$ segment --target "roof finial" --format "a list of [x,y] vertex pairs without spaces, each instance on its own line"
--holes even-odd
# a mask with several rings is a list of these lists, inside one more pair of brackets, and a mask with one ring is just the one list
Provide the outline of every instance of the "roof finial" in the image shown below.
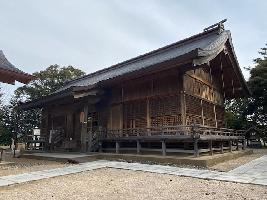
[[204,32],[214,29],[217,29],[217,27],[219,31],[219,35],[224,29],[224,24],[222,24],[228,20],[226,19],[224,19],[219,22],[208,27],[204,29]]

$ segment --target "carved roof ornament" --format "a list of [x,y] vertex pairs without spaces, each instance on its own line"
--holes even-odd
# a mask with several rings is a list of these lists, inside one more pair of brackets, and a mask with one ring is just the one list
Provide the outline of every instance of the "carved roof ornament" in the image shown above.
[[215,29],[217,28],[218,30],[218,34],[221,34],[224,30],[224,24],[227,20],[228,19],[225,19],[221,20],[221,21],[210,26],[204,29],[203,31],[206,32],[210,30]]

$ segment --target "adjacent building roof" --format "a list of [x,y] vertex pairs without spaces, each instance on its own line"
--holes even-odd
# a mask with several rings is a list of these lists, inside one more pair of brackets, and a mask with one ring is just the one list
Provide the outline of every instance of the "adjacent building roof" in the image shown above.
[[0,82],[8,83],[10,84],[14,84],[16,80],[17,81],[26,84],[35,78],[33,76],[22,71],[17,68],[12,64],[8,61],[4,54],[2,50],[0,50]]

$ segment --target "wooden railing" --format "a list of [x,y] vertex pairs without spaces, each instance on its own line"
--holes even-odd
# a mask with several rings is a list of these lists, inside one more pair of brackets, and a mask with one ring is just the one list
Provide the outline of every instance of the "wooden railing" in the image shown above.
[[193,136],[191,137],[198,136],[229,136],[244,137],[244,133],[245,131],[231,129],[221,128],[211,127],[199,125],[178,125],[176,126],[165,126],[157,127],[141,128],[137,128],[119,129],[105,130],[101,131],[100,136],[101,134],[101,138],[121,138],[134,137],[165,136]]

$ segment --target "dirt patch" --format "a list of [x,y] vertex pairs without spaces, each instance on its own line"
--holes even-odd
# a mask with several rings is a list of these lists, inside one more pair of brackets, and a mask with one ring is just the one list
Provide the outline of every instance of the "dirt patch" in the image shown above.
[[3,161],[6,162],[12,162],[12,164],[10,165],[0,165],[0,177],[3,176],[12,175],[30,172],[35,171],[50,169],[55,168],[62,167],[70,165],[69,163],[64,163],[52,161],[40,160],[31,159],[23,158],[13,158],[12,153],[4,153],[3,156]]
[[212,199],[234,199],[238,200],[249,199],[267,199],[267,192],[266,187],[262,186],[216,181],[203,180],[194,178],[176,176],[144,172],[113,169],[107,169],[107,168],[69,175],[32,182],[24,184],[16,185],[0,188],[1,199],[29,199],[48,200],[52,199],[65,200],[71,199],[81,200],[88,199],[92,200],[97,199],[109,200],[148,199],[203,199],[207,200]]
[[247,155],[234,159],[217,164],[213,166],[209,167],[209,169],[220,171],[229,171],[234,169],[251,161],[260,157],[264,155],[267,155],[267,149],[253,149],[253,154]]

